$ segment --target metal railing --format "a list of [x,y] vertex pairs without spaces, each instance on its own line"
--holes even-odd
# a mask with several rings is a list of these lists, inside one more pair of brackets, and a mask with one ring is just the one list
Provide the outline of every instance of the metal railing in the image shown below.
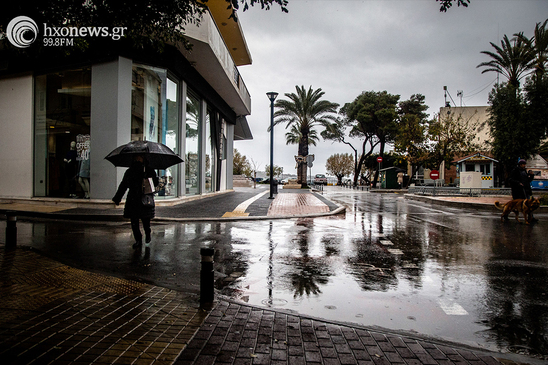
[[511,195],[511,188],[470,188],[448,187],[422,186],[412,186],[408,188],[408,193],[418,195],[441,196],[478,196],[501,195]]
[[354,186],[351,184],[347,185],[340,185],[340,187],[345,188],[362,191],[368,191],[370,190],[370,186],[366,185],[360,185]]

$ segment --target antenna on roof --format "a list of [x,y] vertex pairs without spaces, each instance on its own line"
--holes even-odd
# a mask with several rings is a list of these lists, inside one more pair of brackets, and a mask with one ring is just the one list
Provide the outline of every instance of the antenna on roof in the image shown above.
[[456,105],[449,92],[447,88],[447,86],[442,87],[444,88],[445,106],[446,107],[451,107],[450,103],[447,100],[447,95],[449,95],[449,97],[453,103],[453,104],[456,108]]
[[460,97],[460,105],[462,108],[462,104],[463,92],[462,90],[457,90],[457,97]]

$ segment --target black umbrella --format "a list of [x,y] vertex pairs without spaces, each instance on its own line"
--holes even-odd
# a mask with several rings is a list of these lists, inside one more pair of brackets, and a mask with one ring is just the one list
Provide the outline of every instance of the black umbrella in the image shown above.
[[134,155],[144,155],[148,161],[149,166],[154,169],[165,169],[173,165],[183,162],[184,161],[168,147],[163,144],[149,141],[133,141],[118,147],[106,156],[105,158],[117,167],[130,167],[134,159]]

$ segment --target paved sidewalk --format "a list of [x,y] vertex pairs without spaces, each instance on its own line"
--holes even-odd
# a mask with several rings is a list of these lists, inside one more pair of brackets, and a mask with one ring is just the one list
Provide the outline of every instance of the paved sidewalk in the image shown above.
[[401,335],[355,325],[335,323],[287,312],[270,310],[219,299],[212,311],[208,313],[198,307],[197,298],[178,292],[155,286],[84,271],[67,266],[28,250],[18,248],[14,250],[0,250],[0,306],[2,313],[0,320],[0,356],[3,364],[271,364],[298,364],[441,365],[458,364],[482,365],[541,364],[520,356],[490,353],[455,345]]
[[0,307],[2,314],[0,318],[0,357],[2,364],[166,364],[172,364],[198,329],[207,313],[198,308],[195,298],[172,290],[128,280],[93,273],[66,266],[29,250],[20,249],[6,250],[2,248],[0,252]]
[[514,361],[498,355],[462,347],[398,335],[347,324],[333,323],[283,312],[257,308],[227,301],[220,301],[216,308],[211,312],[194,337],[176,361],[176,365],[239,364],[356,364],[382,365],[386,364],[415,365],[423,364],[434,365],[458,364],[483,365],[518,364]]

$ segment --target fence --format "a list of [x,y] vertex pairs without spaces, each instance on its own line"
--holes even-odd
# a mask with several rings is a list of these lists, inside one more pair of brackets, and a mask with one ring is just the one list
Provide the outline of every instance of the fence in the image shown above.
[[408,187],[408,193],[418,195],[443,196],[478,196],[501,195],[511,195],[511,188],[469,188],[447,187],[423,186]]
[[351,184],[347,184],[349,185],[342,185],[339,187],[346,188],[356,190],[364,191],[368,191],[370,190],[370,186],[362,185],[354,186]]

